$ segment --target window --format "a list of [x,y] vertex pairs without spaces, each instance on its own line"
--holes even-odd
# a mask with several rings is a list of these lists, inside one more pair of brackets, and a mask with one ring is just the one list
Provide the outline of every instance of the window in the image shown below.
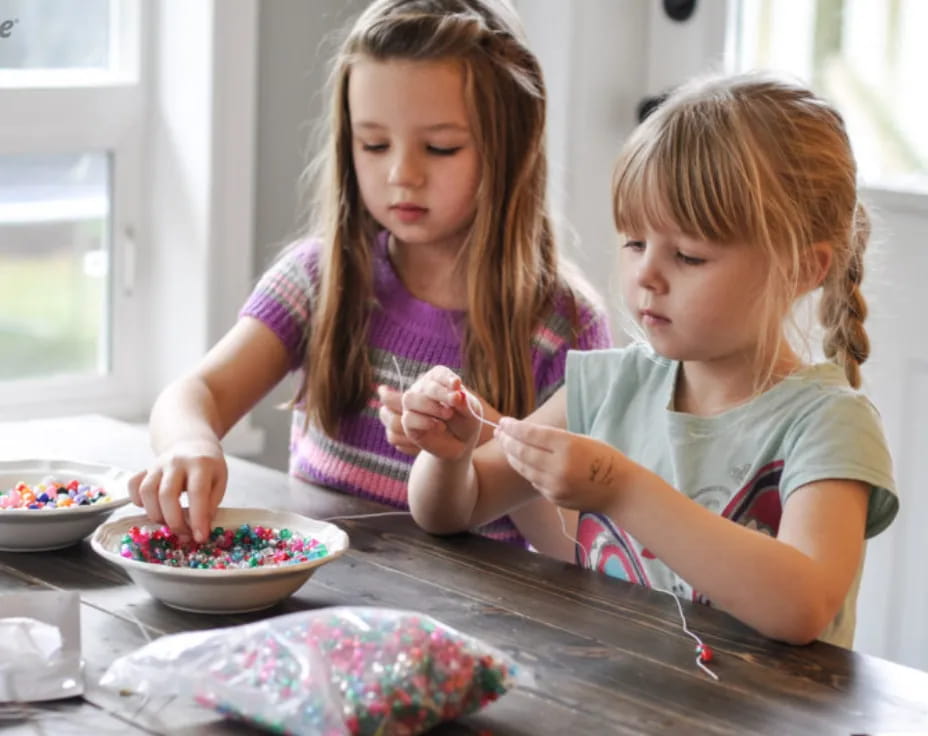
[[923,39],[928,23],[928,4],[921,0],[814,0],[807,2],[782,2],[778,0],[743,0],[736,4],[735,39],[735,63],[738,69],[769,68],[787,71],[805,81],[842,111],[852,140],[862,182],[867,186],[928,193],[928,138],[924,134],[924,123],[928,118],[928,96],[919,92],[924,87],[923,70],[928,64],[928,48]]
[[136,330],[128,329],[137,309],[132,288],[133,233],[139,198],[142,92],[139,58],[141,7],[137,0],[0,0],[0,217],[0,404],[4,414],[42,399],[59,407],[69,402],[87,405],[87,410],[127,406],[138,398],[129,358]]

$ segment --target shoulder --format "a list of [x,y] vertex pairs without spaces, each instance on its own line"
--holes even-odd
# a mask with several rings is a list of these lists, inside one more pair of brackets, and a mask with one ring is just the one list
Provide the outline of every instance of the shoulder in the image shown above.
[[313,237],[295,241],[286,246],[263,273],[255,291],[275,294],[278,298],[290,300],[301,298],[313,299],[317,291],[320,278],[321,242]]
[[839,367],[828,362],[811,366],[795,376],[784,380],[789,382],[786,400],[793,405],[796,413],[795,427],[799,430],[810,425],[845,423],[849,422],[856,426],[864,425],[882,427],[878,410],[866,394],[851,387]]
[[645,343],[634,343],[626,347],[586,351],[572,351],[568,352],[566,374],[568,426],[571,431],[589,433],[596,424],[602,421],[614,426],[624,420],[632,406],[637,407],[636,416],[647,416],[667,404],[675,374],[677,363],[659,356]]
[[567,364],[568,376],[572,373],[576,377],[586,381],[599,376],[621,374],[624,380],[640,384],[648,383],[655,380],[662,381],[675,370],[677,363],[658,355],[646,342],[633,342],[627,346],[594,350],[571,350],[568,354]]
[[320,265],[322,250],[322,242],[317,238],[305,238],[292,242],[283,248],[268,270],[300,270],[317,280]]
[[593,292],[563,279],[560,280],[550,301],[550,305],[535,332],[534,339],[537,348],[549,353],[557,353],[573,348],[584,350],[610,347],[613,343],[608,319],[599,297]]
[[810,368],[794,379],[788,404],[793,420],[784,435],[783,446],[786,462],[781,483],[786,495],[804,485],[823,479],[836,478],[862,481],[872,487],[867,536],[875,535],[892,520],[898,508],[891,456],[878,410],[866,395],[850,387],[839,368],[830,364],[822,364]]

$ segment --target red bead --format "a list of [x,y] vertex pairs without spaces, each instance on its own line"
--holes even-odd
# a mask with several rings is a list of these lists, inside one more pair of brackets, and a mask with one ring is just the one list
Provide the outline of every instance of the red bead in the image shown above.
[[697,645],[696,651],[698,655],[699,661],[706,663],[711,662],[713,658],[713,652],[710,647],[704,644]]

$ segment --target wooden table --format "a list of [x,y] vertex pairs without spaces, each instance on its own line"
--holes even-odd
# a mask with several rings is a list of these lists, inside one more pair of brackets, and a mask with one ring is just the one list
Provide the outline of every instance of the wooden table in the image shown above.
[[[0,553],[0,592],[47,588],[80,591],[83,651],[86,662],[85,697],[0,710],[0,724],[24,733],[251,733],[246,727],[219,722],[211,712],[110,693],[96,684],[108,662],[163,634],[242,623],[288,612],[333,605],[371,605],[418,609],[512,654],[535,675],[534,686],[515,689],[477,715],[434,730],[442,734],[610,734],[689,733],[851,734],[928,731],[928,673],[820,643],[798,649],[766,640],[721,612],[683,603],[689,624],[713,649],[718,683],[694,666],[694,642],[684,634],[673,598],[472,535],[436,539],[418,530],[408,516],[337,521],[350,534],[351,548],[342,558],[321,568],[292,598],[262,613],[227,616],[193,615],[162,606],[91,550],[87,541],[64,551],[36,553]],[[146,434],[135,426],[92,416],[0,424],[0,458],[61,457],[106,463],[135,470],[150,461]],[[382,507],[289,479],[284,473],[232,458],[226,504],[284,507],[319,518],[376,511]]]

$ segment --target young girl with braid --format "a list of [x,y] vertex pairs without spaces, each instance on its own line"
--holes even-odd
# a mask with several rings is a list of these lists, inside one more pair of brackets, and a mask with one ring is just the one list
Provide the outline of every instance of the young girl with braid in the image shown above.
[[[898,512],[891,463],[877,411],[857,389],[869,346],[863,324],[867,310],[860,289],[869,222],[857,195],[855,164],[841,117],[831,106],[804,88],[779,79],[753,74],[693,81],[672,94],[631,136],[620,155],[614,178],[614,217],[622,237],[621,274],[624,301],[641,337],[628,348],[569,353],[565,387],[525,420],[501,418],[493,441],[475,447],[482,425],[468,406],[455,373],[437,366],[403,394],[405,436],[423,448],[411,472],[409,495],[414,518],[427,530],[442,534],[474,527],[540,497],[579,512],[577,562],[617,577],[719,607],[768,636],[797,644],[819,638],[850,647],[865,541],[885,528]],[[807,358],[810,335],[797,341],[797,301],[817,294],[825,361]],[[531,543],[569,542],[559,524],[543,523],[522,529]]]
[[[333,67],[328,138],[318,170],[318,206],[311,234],[287,250],[263,276],[231,330],[192,371],[163,390],[151,413],[151,434],[157,460],[130,485],[133,498],[155,520],[202,541],[226,488],[226,467],[219,439],[290,371],[299,370],[302,382],[294,403],[290,471],[299,478],[407,510],[406,479],[417,447],[405,440],[400,423],[400,390],[437,362],[453,366],[481,398],[484,414],[525,416],[563,383],[567,350],[607,347],[610,336],[604,313],[581,285],[561,268],[546,203],[545,90],[539,62],[526,43],[518,18],[506,0],[376,0],[363,12],[344,39]],[[486,520],[485,535],[525,545],[520,526],[557,513],[543,500],[513,514]],[[189,518],[179,501],[187,492]]]

